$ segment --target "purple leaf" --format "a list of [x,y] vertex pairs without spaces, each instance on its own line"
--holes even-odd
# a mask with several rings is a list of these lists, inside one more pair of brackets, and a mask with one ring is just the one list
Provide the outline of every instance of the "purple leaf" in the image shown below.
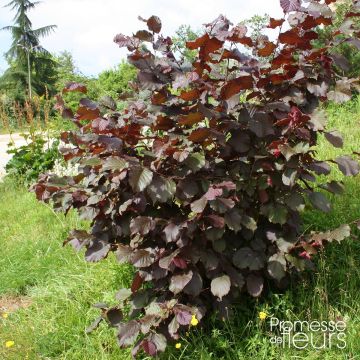
[[326,213],[331,211],[331,206],[330,202],[322,193],[318,192],[311,192],[309,195],[309,199],[313,206],[318,209]]
[[359,163],[348,156],[342,156],[335,159],[335,160],[341,172],[346,176],[354,176],[358,174],[360,170],[359,165]]
[[285,14],[286,13],[290,13],[288,12],[296,11],[300,10],[301,6],[301,0],[280,0],[280,4]]
[[324,133],[325,137],[334,147],[338,148],[342,148],[343,146],[343,139],[339,131],[333,130],[334,131],[326,132]]
[[120,326],[119,331],[117,336],[120,347],[125,347],[133,344],[135,341],[140,331],[140,325],[136,320],[132,320],[127,323]]
[[193,272],[191,271],[188,272],[183,274],[177,275],[172,276],[172,277],[170,281],[169,290],[173,292],[175,295],[181,292],[184,288],[191,280],[193,276]]
[[264,282],[263,277],[257,275],[251,274],[247,277],[246,282],[246,284],[248,292],[251,296],[255,297],[259,297],[261,294],[263,290]]

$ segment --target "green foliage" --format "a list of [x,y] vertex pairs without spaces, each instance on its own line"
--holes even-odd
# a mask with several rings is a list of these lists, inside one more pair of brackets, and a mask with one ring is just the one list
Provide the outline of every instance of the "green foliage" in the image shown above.
[[[13,155],[9,162],[6,165],[6,169],[8,176],[15,180],[16,182],[28,185],[32,184],[39,176],[39,174],[44,173],[52,169],[56,159],[61,158],[58,150],[59,140],[52,141],[51,145],[46,142],[41,134],[36,134],[31,137],[31,141],[29,143],[18,148],[10,144],[9,150],[7,152]],[[23,136],[27,139],[28,139],[28,136]]]
[[135,80],[137,72],[135,67],[124,61],[112,69],[103,71],[99,75],[96,84],[99,91],[98,95],[96,99],[100,99],[105,96],[109,96],[114,99],[118,99],[120,95],[131,92],[131,89],[128,83]]
[[[136,69],[128,63],[124,61],[119,64],[115,68],[103,71],[99,74],[97,78],[86,77],[77,69],[72,56],[70,52],[65,51],[56,57],[58,76],[56,87],[59,93],[65,88],[68,83],[81,83],[85,85],[87,89],[87,92],[91,98],[98,101],[107,96],[117,99],[121,95],[131,92],[129,82],[134,80],[136,76]],[[82,96],[83,95],[75,92],[69,92],[63,95],[72,111],[76,109],[78,103]],[[122,103],[119,107],[123,107]]]
[[199,31],[195,31],[188,25],[181,25],[176,31],[175,36],[172,37],[172,40],[175,54],[177,51],[186,59],[191,63],[195,60],[197,54],[197,50],[191,50],[187,48],[186,43],[189,41],[194,41],[198,37],[200,33]]
[[39,95],[43,95],[47,91],[54,91],[53,86],[55,82],[55,65],[49,52],[40,45],[40,38],[48,36],[57,27],[54,25],[45,26],[37,29],[32,29],[32,24],[28,16],[29,10],[34,9],[38,2],[34,2],[27,0],[13,0],[7,5],[17,12],[14,19],[14,25],[4,27],[1,29],[11,32],[12,36],[12,44],[6,55],[9,65],[9,67],[0,79],[0,90],[5,91],[10,91],[12,98],[17,101],[23,101],[25,98],[30,86],[28,76],[28,72],[30,72],[31,80],[31,88]]
[[268,26],[270,17],[267,13],[263,15],[255,15],[249,19],[239,22],[242,24],[246,26],[250,29],[252,39],[255,40],[260,36],[263,34],[264,29]]
[[[94,98],[97,98],[99,89],[98,90],[97,82],[95,78],[88,77],[81,73],[77,67],[71,53],[67,51],[62,51],[58,56],[54,56],[54,59],[57,65],[57,78],[56,85],[57,93],[61,93],[62,89],[69,83],[73,82],[82,83],[86,85],[88,89],[89,93],[91,93]],[[82,96],[77,93],[68,93],[64,96],[71,109],[75,109],[77,104]]]

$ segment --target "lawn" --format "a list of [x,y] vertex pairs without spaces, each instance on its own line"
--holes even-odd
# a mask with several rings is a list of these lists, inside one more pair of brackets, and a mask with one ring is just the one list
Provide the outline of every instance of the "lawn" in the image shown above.
[[[0,359],[10,360],[35,359],[105,360],[130,358],[130,351],[118,349],[113,330],[102,324],[96,332],[87,335],[84,330],[98,314],[98,310],[90,306],[98,301],[116,305],[113,294],[120,288],[129,285],[132,270],[129,266],[118,265],[113,257],[96,264],[85,263],[82,253],[77,254],[69,247],[62,248],[62,243],[70,229],[86,227],[73,212],[66,218],[55,213],[47,206],[36,201],[33,195],[21,188],[15,188],[8,180],[0,186],[0,244],[1,248],[0,267],[0,311],[6,309],[8,318],[0,318]],[[299,279],[294,279],[287,291],[269,294],[260,300],[243,299],[236,309],[232,322],[222,322],[214,318],[206,321],[203,328],[196,328],[180,341],[182,345],[180,349],[170,348],[162,359],[245,359],[360,359],[360,233],[355,231],[355,238],[344,241],[342,245],[333,244],[318,257],[316,272],[306,273]],[[258,318],[259,311],[263,311],[282,320],[331,320],[342,319],[347,323],[346,349],[299,350],[283,348],[270,343],[269,323]],[[360,177],[345,180],[346,192],[342,197],[332,197],[334,207],[330,215],[307,209],[304,214],[306,231],[333,228],[339,225],[360,218]],[[338,128],[344,135],[345,149],[333,149],[323,138],[318,147],[320,158],[326,158],[360,149],[360,98],[350,104],[342,106],[331,106],[327,109],[330,119],[329,128]],[[10,348],[5,348],[5,341],[13,340],[16,344]],[[334,178],[340,178],[339,171],[334,171]]]

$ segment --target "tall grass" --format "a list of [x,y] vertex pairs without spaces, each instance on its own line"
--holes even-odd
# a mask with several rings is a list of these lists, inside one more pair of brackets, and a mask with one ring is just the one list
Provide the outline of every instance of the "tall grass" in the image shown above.
[[22,103],[15,101],[8,102],[3,99],[0,99],[0,133],[11,133],[17,131],[29,131],[29,129],[33,129],[39,131],[46,129],[48,127],[53,105],[53,100],[49,98],[47,91],[43,97],[35,96],[31,99],[27,99]]
[[[84,261],[82,254],[77,254],[69,247],[62,248],[62,243],[70,229],[87,227],[72,213],[66,218],[56,214],[47,206],[36,202],[33,195],[22,189],[15,189],[10,183],[0,185],[0,201],[7,206],[0,206],[0,244],[1,248],[0,267],[0,302],[10,294],[16,298],[27,297],[31,302],[31,306],[11,313],[7,319],[0,320],[0,359],[12,360],[33,359],[105,360],[130,359],[129,351],[119,349],[116,343],[113,330],[102,324],[95,333],[86,336],[85,329],[99,312],[90,305],[97,302],[115,304],[114,294],[117,289],[129,285],[132,268],[118,265],[113,257],[96,264],[89,264]],[[355,238],[344,241],[341,245],[332,244],[318,257],[316,270],[293,279],[286,291],[272,291],[259,300],[245,298],[240,301],[230,322],[223,322],[213,318],[207,320],[202,328],[191,329],[188,334],[178,341],[182,344],[180,349],[171,348],[161,358],[166,359],[206,360],[211,359],[255,359],[330,359],[360,359],[360,233],[355,231]],[[261,321],[257,316],[261,310],[282,320],[330,320],[343,319],[347,325],[346,349],[299,350],[284,348],[271,344],[268,321]],[[333,211],[328,215],[307,208],[304,214],[305,230],[324,230],[360,218],[360,177],[345,179],[345,194],[340,197],[332,197]],[[348,105],[328,107],[329,127],[339,129],[344,135],[345,149],[334,149],[322,138],[317,149],[321,158],[325,159],[360,149],[360,98]],[[3,346],[8,339],[16,342],[10,350]],[[335,168],[332,177],[337,179],[341,176]],[[319,177],[319,182],[325,180]]]

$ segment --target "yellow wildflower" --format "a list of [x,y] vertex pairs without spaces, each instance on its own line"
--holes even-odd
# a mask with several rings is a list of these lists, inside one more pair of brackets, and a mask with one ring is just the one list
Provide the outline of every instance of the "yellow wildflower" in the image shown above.
[[176,349],[180,349],[181,347],[181,343],[176,343],[175,347]]
[[2,316],[2,318],[7,319],[8,317],[8,313],[3,313]]
[[5,346],[6,348],[10,348],[10,347],[14,346],[15,342],[11,340],[10,341],[6,341]]
[[192,326],[197,326],[199,322],[194,314],[193,316],[192,314],[191,322],[190,322]]
[[265,320],[267,317],[267,313],[265,312],[261,312],[263,311],[259,312],[259,319],[261,320]]

